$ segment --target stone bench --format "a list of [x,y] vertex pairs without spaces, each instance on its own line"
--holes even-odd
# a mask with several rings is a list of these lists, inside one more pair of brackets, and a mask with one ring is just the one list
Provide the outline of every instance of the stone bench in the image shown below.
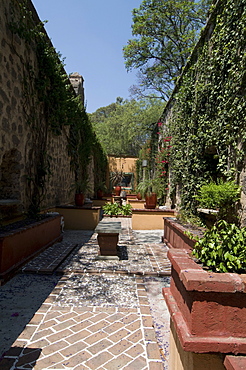
[[118,259],[117,252],[117,246],[119,238],[119,234],[121,231],[121,222],[115,222],[107,221],[101,220],[103,221],[100,221],[95,229],[95,233],[99,234],[98,235],[97,237],[98,243],[100,250],[98,258],[101,259]]

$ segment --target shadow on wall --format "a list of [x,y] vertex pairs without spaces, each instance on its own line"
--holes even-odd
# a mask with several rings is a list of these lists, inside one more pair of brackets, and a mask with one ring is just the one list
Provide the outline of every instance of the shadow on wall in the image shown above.
[[20,187],[21,167],[21,153],[16,149],[12,149],[5,152],[3,156],[2,161],[0,165],[0,218],[3,220],[8,220],[20,216],[22,213],[23,208],[21,204],[21,191]]

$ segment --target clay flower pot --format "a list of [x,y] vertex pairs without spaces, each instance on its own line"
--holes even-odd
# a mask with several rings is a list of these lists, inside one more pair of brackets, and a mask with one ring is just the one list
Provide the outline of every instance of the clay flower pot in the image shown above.
[[114,190],[115,190],[115,194],[116,196],[120,196],[121,190],[121,186],[116,186]]
[[142,196],[141,193],[137,193],[137,195],[136,196],[138,200],[142,200]]
[[155,209],[157,204],[157,195],[156,193],[152,193],[148,195],[145,195],[145,202],[146,200],[145,208],[148,209]]
[[83,206],[84,204],[84,194],[80,193],[76,194],[75,195],[75,205],[78,206]]

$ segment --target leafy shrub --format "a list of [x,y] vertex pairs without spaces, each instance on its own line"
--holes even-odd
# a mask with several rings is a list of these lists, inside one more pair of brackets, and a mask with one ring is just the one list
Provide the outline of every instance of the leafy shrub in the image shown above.
[[193,234],[193,233],[188,230],[186,231],[184,231],[184,235],[186,235],[189,239],[193,240],[197,240],[198,242],[199,238],[198,236]]
[[125,215],[123,216],[131,215],[132,211],[132,208],[130,204],[125,205],[121,205],[117,203],[107,203],[102,207],[105,214],[110,216]]
[[198,195],[195,197],[201,207],[208,208],[216,209],[218,208],[222,208],[226,206],[233,206],[240,198],[240,188],[235,182],[231,181],[224,182],[220,181],[219,184],[212,182],[208,184],[203,185],[200,189]]
[[221,220],[203,235],[205,236],[199,240],[195,245],[192,253],[203,265],[216,272],[229,272],[246,273],[246,228],[239,229],[235,224],[228,224],[225,220]]
[[125,216],[133,214],[132,213],[132,206],[129,204],[125,204],[127,205],[122,205],[121,208],[121,214]]
[[204,208],[215,209],[219,209],[218,219],[224,219],[231,222],[236,222],[236,204],[240,198],[240,188],[235,182],[231,181],[224,182],[221,180],[218,184],[211,182],[208,184],[204,184],[200,189],[197,196],[194,196],[198,202],[200,207]]

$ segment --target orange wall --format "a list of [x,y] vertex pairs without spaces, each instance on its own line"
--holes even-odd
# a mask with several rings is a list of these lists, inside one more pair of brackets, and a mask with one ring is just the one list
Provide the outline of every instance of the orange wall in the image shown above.
[[107,181],[109,185],[109,173],[111,172],[120,171],[122,170],[124,172],[129,173],[129,172],[134,174],[134,186],[136,186],[136,162],[138,158],[136,157],[120,157],[108,156],[109,170],[108,176],[107,177]]

